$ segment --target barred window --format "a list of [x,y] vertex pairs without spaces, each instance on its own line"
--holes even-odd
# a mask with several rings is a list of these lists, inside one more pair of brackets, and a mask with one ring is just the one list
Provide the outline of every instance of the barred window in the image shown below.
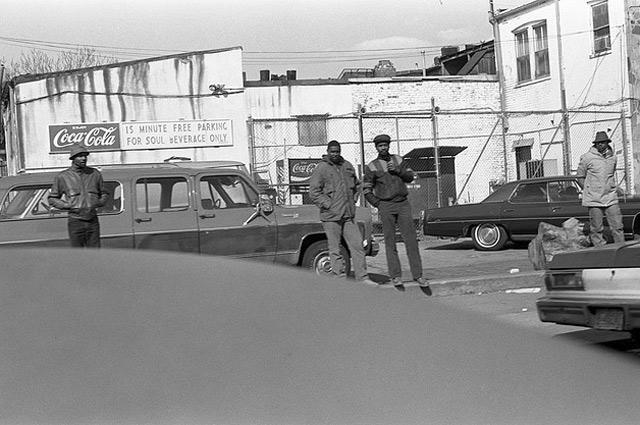
[[326,123],[327,115],[310,115],[306,116],[298,116],[298,131],[299,143],[304,146],[319,146],[327,144],[327,125]]
[[611,45],[609,21],[608,10],[608,1],[604,1],[592,5],[593,36],[594,38],[594,54],[599,54],[611,50]]

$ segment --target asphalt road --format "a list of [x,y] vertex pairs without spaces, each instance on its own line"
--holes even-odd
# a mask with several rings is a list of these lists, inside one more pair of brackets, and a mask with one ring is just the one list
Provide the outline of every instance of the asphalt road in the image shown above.
[[544,290],[539,288],[521,288],[490,293],[440,297],[435,298],[434,302],[456,309],[472,312],[523,330],[532,331],[550,337],[563,340],[629,354],[635,358],[640,359],[640,346],[632,341],[628,332],[620,332],[599,330],[541,322],[538,317],[535,302]]
[[[542,272],[534,270],[533,266],[528,257],[527,244],[516,245],[512,244],[506,249],[499,251],[475,251],[471,239],[447,240],[432,238],[423,238],[419,243],[423,267],[423,277],[429,280],[434,290],[434,296],[456,295],[470,293],[484,293],[516,288],[542,286]],[[367,257],[368,270],[372,279],[381,282],[388,279],[384,240],[379,238],[380,252],[374,257]],[[412,277],[409,272],[409,267],[405,247],[401,241],[396,244],[403,270],[403,280],[411,283]]]

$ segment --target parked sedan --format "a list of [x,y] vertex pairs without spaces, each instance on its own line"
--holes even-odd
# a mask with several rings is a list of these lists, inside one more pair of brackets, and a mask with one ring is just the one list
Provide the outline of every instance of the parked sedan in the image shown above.
[[[423,219],[423,233],[427,235],[451,237],[471,237],[477,250],[501,250],[508,241],[528,241],[536,236],[540,221],[559,226],[567,219],[574,217],[588,224],[588,209],[581,204],[583,180],[574,176],[555,176],[509,182],[503,185],[485,199],[479,203],[459,205],[426,210]],[[622,196],[620,200],[625,236],[629,239],[640,232],[640,197],[631,198]]]
[[640,340],[640,287],[637,282],[640,269],[640,242],[636,241],[554,255],[545,274],[546,294],[536,302],[540,321],[600,329],[620,331],[629,331],[636,340]]

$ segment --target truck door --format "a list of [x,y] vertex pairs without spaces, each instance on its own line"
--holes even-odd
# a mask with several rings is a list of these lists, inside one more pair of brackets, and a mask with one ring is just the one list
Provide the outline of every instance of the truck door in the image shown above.
[[276,252],[277,232],[275,214],[263,213],[257,206],[259,202],[259,193],[242,175],[233,173],[219,174],[199,174],[196,180],[198,207],[197,221],[200,234],[200,250],[201,254],[230,256],[238,258],[249,258],[270,262],[274,261]]
[[197,222],[192,200],[188,176],[176,174],[171,176],[143,177],[136,180],[133,218],[134,240],[135,248],[187,252],[199,252]]

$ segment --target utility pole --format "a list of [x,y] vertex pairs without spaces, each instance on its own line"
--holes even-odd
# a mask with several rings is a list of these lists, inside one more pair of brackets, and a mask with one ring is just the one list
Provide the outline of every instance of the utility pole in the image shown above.
[[426,77],[426,52],[427,51],[423,50],[419,53],[421,53],[423,61],[422,76],[422,77]]
[[496,60],[496,71],[498,76],[499,82],[500,112],[500,119],[502,122],[502,129],[501,133],[502,137],[503,153],[503,176],[505,183],[508,179],[508,167],[507,144],[507,139],[506,134],[509,127],[508,120],[506,114],[506,104],[505,81],[503,69],[503,63],[501,51],[501,47],[500,34],[496,17],[495,18],[494,4],[493,0],[490,0],[490,18],[489,20],[492,26],[494,37],[494,52]]
[[437,201],[437,207],[441,207],[441,194],[440,169],[439,147],[438,136],[438,128],[437,119],[436,115],[439,110],[439,108],[435,106],[435,98],[431,97],[431,111],[432,127],[434,150],[434,156],[436,179]]
[[571,163],[572,159],[571,150],[570,126],[566,100],[566,93],[563,66],[563,56],[560,17],[559,0],[555,0],[556,23],[558,58],[558,62],[560,86],[560,96],[562,115],[563,127],[564,145],[563,153],[564,165],[563,170],[565,175],[571,175]]

